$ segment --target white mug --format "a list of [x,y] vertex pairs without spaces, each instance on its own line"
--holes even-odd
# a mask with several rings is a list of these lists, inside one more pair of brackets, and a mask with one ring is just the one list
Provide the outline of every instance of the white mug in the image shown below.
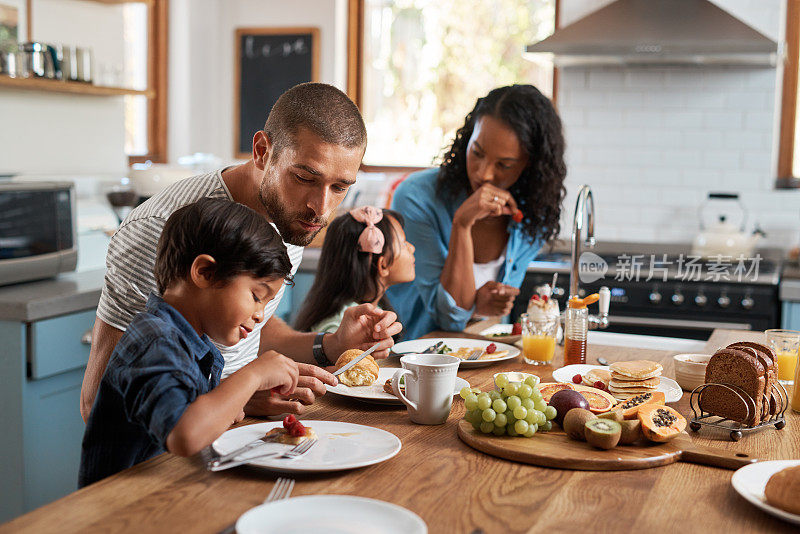
[[[400,361],[403,368],[397,371],[392,378],[392,389],[395,395],[407,406],[410,419],[415,423],[432,425],[444,423],[447,419],[451,409],[458,367],[461,360],[453,356],[434,354],[412,354],[401,357]],[[405,375],[405,394],[400,390],[399,381]]]

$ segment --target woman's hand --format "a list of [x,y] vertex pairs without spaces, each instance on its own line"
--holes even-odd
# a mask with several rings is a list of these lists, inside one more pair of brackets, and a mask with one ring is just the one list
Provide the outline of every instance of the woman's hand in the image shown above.
[[512,215],[517,211],[518,207],[512,195],[506,190],[487,183],[482,186],[466,199],[456,211],[454,215],[453,224],[467,228],[472,226],[476,221],[491,216]]
[[511,312],[515,298],[519,293],[519,289],[496,281],[489,281],[476,291],[475,314],[488,317],[505,316]]

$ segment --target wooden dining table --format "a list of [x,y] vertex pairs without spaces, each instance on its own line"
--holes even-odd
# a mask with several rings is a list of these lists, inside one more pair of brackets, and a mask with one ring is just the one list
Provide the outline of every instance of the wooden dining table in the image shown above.
[[[649,469],[626,471],[582,471],[541,467],[496,458],[470,448],[457,437],[456,426],[464,414],[463,402],[456,396],[448,422],[437,427],[412,424],[403,406],[368,404],[329,393],[307,408],[301,419],[343,421],[376,427],[395,434],[402,442],[402,450],[391,459],[366,468],[321,474],[291,475],[296,481],[292,496],[334,494],[368,497],[400,505],[420,515],[431,533],[601,532],[797,532],[797,527],[759,510],[737,494],[730,483],[733,471],[682,462]],[[172,532],[217,533],[233,523],[243,512],[262,503],[280,474],[247,465],[220,472],[208,472],[198,457],[184,458],[165,453],[1,525],[0,532]],[[800,459],[800,414],[786,411],[786,427],[779,431],[771,427],[748,433],[739,442],[731,442],[727,432],[705,427],[690,437],[701,444],[742,452],[762,460]],[[536,373],[546,382],[563,359],[558,346],[553,366],[530,366],[520,358],[478,368],[460,370],[458,375],[486,391],[493,386],[493,373],[518,370]],[[640,348],[624,348],[589,344],[587,363],[594,363],[601,356],[610,361],[646,359],[662,362],[665,376],[673,376],[673,352]],[[749,335],[717,330],[707,344],[706,353]],[[689,418],[689,393],[673,406]],[[399,367],[397,357],[382,361],[383,366]],[[241,424],[251,424],[261,420],[248,418]],[[434,333],[452,337],[458,334]]]

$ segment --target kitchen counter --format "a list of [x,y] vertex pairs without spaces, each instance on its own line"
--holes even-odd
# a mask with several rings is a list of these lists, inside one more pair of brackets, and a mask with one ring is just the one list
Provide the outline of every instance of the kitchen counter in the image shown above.
[[31,322],[94,308],[98,304],[103,284],[105,269],[63,274],[51,279],[0,287],[0,320],[12,321]]
[[[733,471],[685,463],[634,471],[599,472],[552,469],[507,461],[477,451],[460,442],[455,429],[464,412],[463,402],[456,398],[451,415],[445,425],[427,426],[411,424],[403,407],[366,404],[328,394],[308,408],[302,419],[347,421],[377,427],[392,432],[402,440],[403,447],[396,457],[380,464],[356,470],[312,475],[291,475],[297,481],[292,495],[342,494],[369,497],[401,505],[422,516],[431,533],[510,532],[656,532],[701,528],[709,532],[794,532],[792,526],[758,510],[737,495],[729,483]],[[273,487],[278,474],[255,468],[238,468],[216,473],[206,472],[198,459],[163,454],[0,526],[0,532],[80,532],[97,530],[140,533],[144,524],[161,531],[218,532],[250,508],[259,505]],[[787,427],[780,431],[770,428],[746,435],[740,442],[727,441],[727,435],[705,428],[690,437],[698,443],[745,453],[764,460],[796,458],[800,445],[800,415],[787,412]],[[589,344],[588,361],[595,361],[600,355],[610,360],[652,359],[663,362],[665,376],[673,376],[673,352]],[[531,367],[517,360],[459,372],[460,376],[487,391],[496,372],[523,369],[550,380],[553,367]],[[713,346],[740,339],[740,332],[715,331]],[[685,415],[691,414],[687,392],[674,406]],[[398,366],[397,360],[389,359],[383,365]],[[249,418],[242,424],[255,423],[257,419]],[[556,362],[563,358],[557,348]]]

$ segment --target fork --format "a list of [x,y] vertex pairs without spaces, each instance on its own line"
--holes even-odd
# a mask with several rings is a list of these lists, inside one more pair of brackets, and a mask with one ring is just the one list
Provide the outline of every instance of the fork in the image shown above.
[[279,458],[294,459],[298,458],[306,453],[318,440],[316,439],[308,439],[297,445],[293,448],[282,453],[268,453],[254,456],[239,460],[233,460],[223,463],[210,462],[206,467],[211,471],[219,471],[224,470],[251,462],[252,460],[273,457]]
[[484,349],[474,349],[466,359],[467,360],[471,361],[476,360],[485,352]]
[[[286,499],[290,496],[295,484],[295,480],[283,477],[279,477],[276,481],[271,491],[264,501],[264,504],[280,500]],[[233,522],[217,534],[235,534],[235,530],[236,522]]]

